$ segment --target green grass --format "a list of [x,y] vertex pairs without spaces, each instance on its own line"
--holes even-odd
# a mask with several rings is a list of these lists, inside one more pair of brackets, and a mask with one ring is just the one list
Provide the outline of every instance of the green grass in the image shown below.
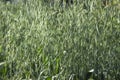
[[[30,0],[24,4],[20,3],[16,4],[12,4],[8,3],[6,4],[0,1],[0,80],[21,80],[25,79],[40,80],[85,80],[87,72],[91,69],[95,69],[95,73],[92,75],[97,78],[94,80],[101,80],[101,74],[104,74],[106,80],[119,80],[120,78],[120,39],[120,9],[114,6],[105,8],[101,7],[100,0],[91,0],[87,5],[85,10],[82,2],[77,5],[73,5],[68,7],[50,6],[45,3],[45,5],[42,1],[36,0]],[[87,4],[87,0],[86,0],[85,0]]]

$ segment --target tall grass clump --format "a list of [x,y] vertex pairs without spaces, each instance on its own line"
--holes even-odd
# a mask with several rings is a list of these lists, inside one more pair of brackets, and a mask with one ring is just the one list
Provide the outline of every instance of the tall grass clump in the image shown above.
[[28,79],[37,80],[87,80],[87,74],[89,70],[94,69],[93,75],[90,78],[94,80],[120,80],[120,67],[119,69],[120,63],[120,8],[116,6],[102,6],[101,0],[86,0],[67,6],[65,4],[61,6],[57,1],[53,4],[48,1],[41,0],[30,0],[25,3],[20,2],[16,4],[8,3],[10,2],[5,3],[1,1],[0,2],[0,59],[0,80],[30,80]]

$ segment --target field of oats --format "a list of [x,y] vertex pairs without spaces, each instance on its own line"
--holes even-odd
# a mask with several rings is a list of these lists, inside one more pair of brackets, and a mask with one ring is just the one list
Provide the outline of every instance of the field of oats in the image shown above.
[[[84,0],[71,5],[65,6],[65,4],[61,5],[57,1],[53,3],[55,4],[42,0],[29,0],[25,2],[16,2],[18,3],[6,2],[0,1],[0,80],[120,80],[120,8],[115,6],[104,6],[101,4],[101,0]],[[93,69],[90,77],[88,77],[89,70]]]

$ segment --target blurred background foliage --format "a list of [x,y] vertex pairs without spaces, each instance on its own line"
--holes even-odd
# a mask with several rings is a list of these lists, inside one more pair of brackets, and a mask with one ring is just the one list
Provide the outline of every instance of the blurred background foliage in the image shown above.
[[84,80],[88,79],[87,74],[89,70],[94,69],[92,76],[88,78],[95,80],[120,80],[120,49],[120,15],[119,2],[116,0],[113,2],[109,0],[104,3],[100,0],[77,0],[72,3],[65,3],[68,1],[56,0],[22,0],[24,1],[16,0],[1,0],[0,3],[0,61],[0,80],[20,80],[24,79],[29,80],[27,79],[37,80],[35,79],[42,80]]

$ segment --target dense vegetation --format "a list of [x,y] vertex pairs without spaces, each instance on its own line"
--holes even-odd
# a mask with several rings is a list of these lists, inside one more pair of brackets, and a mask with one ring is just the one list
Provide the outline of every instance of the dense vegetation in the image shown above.
[[67,6],[59,6],[57,0],[54,5],[49,4],[48,2],[44,2],[44,0],[30,0],[25,3],[20,2],[16,4],[0,1],[0,80],[30,80],[28,79],[37,80],[86,80],[87,76],[87,72],[91,69],[95,69],[92,75],[91,74],[91,79],[98,80],[120,80],[120,8],[116,5],[104,6],[101,4],[101,0],[85,0],[78,4],[74,4]]

